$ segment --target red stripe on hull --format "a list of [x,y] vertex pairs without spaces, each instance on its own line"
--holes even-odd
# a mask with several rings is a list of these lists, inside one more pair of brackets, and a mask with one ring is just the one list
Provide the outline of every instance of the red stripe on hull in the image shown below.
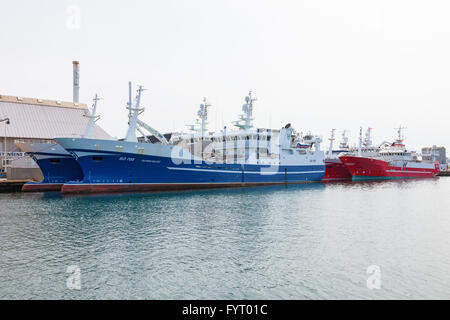
[[323,181],[349,180],[353,177],[352,176],[346,166],[338,159],[334,160],[326,160],[325,163],[326,167],[324,176]]
[[45,184],[34,183],[28,184],[30,183],[27,183],[22,186],[21,192],[45,192],[56,191],[60,191],[63,185],[62,183],[56,184],[49,184],[43,183]]
[[382,178],[431,178],[435,176],[439,173],[439,167],[435,165],[434,169],[428,168],[398,167],[392,166],[385,161],[370,158],[347,156],[343,156],[339,158],[345,166],[346,166],[353,177]]
[[190,190],[224,188],[235,188],[242,187],[263,186],[293,184],[311,183],[314,181],[301,181],[297,182],[292,182],[254,183],[228,183],[206,184],[64,184],[61,189],[61,194],[99,194],[118,193],[141,192],[171,191]]

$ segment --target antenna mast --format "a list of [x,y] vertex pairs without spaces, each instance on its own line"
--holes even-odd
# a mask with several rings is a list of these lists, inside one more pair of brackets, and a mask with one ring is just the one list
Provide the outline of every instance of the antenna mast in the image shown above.
[[358,155],[360,158],[362,155],[362,127],[360,127],[359,134],[359,140]]
[[[245,112],[239,116],[241,118],[238,120],[233,122],[235,126],[241,129],[246,130],[247,130],[253,127],[251,123],[254,118],[252,118],[253,114],[253,102],[257,100],[256,98],[252,98],[252,91],[249,91],[249,95],[245,97],[245,101],[246,103],[242,106],[242,110]],[[245,122],[242,125],[241,121]]]
[[369,127],[366,132],[364,142],[364,146],[367,147],[371,146],[372,144],[371,136],[372,128]]
[[403,130],[407,128],[406,127],[402,127],[401,124],[398,128],[394,128],[398,130],[397,131],[398,136],[397,141],[401,143],[404,139],[404,135]]
[[337,129],[332,129],[331,132],[331,137],[329,138],[330,142],[328,153],[328,158],[330,158],[332,154],[333,141],[335,140],[334,134],[336,130]]
[[341,141],[339,147],[341,149],[348,149],[348,137],[346,135],[346,130],[343,130],[342,135]]
[[89,118],[89,120],[85,133],[83,137],[86,138],[91,138],[93,134],[94,124],[100,117],[100,115],[96,115],[97,103],[102,98],[99,98],[97,94],[96,94],[93,100],[94,101],[91,112],[87,111],[87,112],[84,116],[88,118]]
[[132,106],[131,93],[131,82],[129,82],[129,101],[127,105],[127,109],[129,110],[129,125],[127,133],[125,139],[126,141],[130,141],[137,142],[136,132],[137,126],[138,116],[140,112],[144,110],[144,108],[140,108],[141,97],[142,93],[144,90],[142,86],[138,86],[137,94],[135,99],[135,103],[134,107]]
[[212,105],[208,103],[206,97],[203,98],[203,102],[204,103],[200,104],[200,108],[197,114],[199,117],[201,121],[201,128],[200,128],[202,136],[202,138],[204,134],[207,130],[206,126],[207,124],[208,112],[208,108]]

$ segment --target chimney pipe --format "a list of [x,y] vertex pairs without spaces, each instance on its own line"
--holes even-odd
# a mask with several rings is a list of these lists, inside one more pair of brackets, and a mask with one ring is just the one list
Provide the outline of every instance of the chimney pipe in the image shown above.
[[73,102],[75,103],[79,103],[79,62],[77,61],[73,61]]

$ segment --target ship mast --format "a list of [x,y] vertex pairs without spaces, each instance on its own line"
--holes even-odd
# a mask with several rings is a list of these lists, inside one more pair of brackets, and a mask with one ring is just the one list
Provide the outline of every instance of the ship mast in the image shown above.
[[203,98],[203,102],[204,103],[200,104],[200,108],[197,114],[199,117],[201,122],[200,129],[202,137],[204,136],[204,134],[207,130],[206,126],[207,124],[208,112],[208,108],[212,105],[208,103],[206,97]]
[[197,133],[201,133],[202,138],[207,130],[208,108],[212,105],[207,102],[207,100],[205,96],[203,99],[203,103],[200,104],[200,107],[197,113],[198,119],[197,118],[195,124],[189,125],[187,125],[187,126],[189,130]]
[[371,136],[372,128],[369,127],[366,132],[364,142],[364,146],[366,147],[370,147],[372,145],[372,141]]
[[[245,112],[239,116],[241,118],[238,120],[233,122],[234,125],[239,128],[245,130],[247,130],[253,127],[251,123],[254,118],[252,118],[253,114],[253,102],[257,100],[256,98],[252,98],[252,93],[250,90],[248,96],[245,97],[245,101],[246,103],[242,106],[242,110]],[[241,123],[242,120],[245,123]]]
[[407,128],[405,127],[399,126],[397,129],[396,127],[398,136],[397,141],[399,142],[403,142],[404,138],[403,130]]
[[202,141],[201,146],[201,155],[203,161],[204,153],[204,141],[203,143],[205,133],[207,129],[206,128],[207,123],[208,111],[209,106],[211,106],[207,101],[206,97],[203,97],[203,102],[200,106],[200,110],[198,111],[198,115],[201,120],[201,137]]
[[142,129],[145,129],[161,142],[163,144],[168,144],[167,139],[158,131],[139,119],[138,120],[138,116],[144,111],[144,108],[140,108],[141,98],[142,93],[144,90],[142,86],[139,86],[137,91],[138,93],[135,99],[135,105],[133,108],[131,97],[132,85],[129,81],[129,101],[127,104],[127,108],[129,111],[129,125],[125,141],[138,142],[136,135],[136,130],[143,134],[145,140],[149,140],[146,136],[142,131]]
[[129,110],[129,125],[127,133],[124,141],[128,141],[137,142],[136,132],[137,128],[137,123],[139,112],[144,110],[140,108],[141,95],[143,90],[142,86],[139,86],[137,91],[138,93],[135,99],[135,106],[133,107],[131,96],[132,96],[132,85],[130,81],[129,84],[129,101],[127,105],[127,109]]
[[335,139],[334,134],[336,130],[337,129],[332,129],[331,132],[331,137],[329,138],[330,142],[328,153],[327,157],[330,158],[332,155],[333,142]]
[[341,137],[341,143],[340,141],[339,149],[348,149],[348,137],[346,135],[346,130],[343,130]]
[[394,145],[398,147],[404,147],[403,140],[404,142],[404,135],[403,130],[407,128],[406,127],[402,127],[401,125],[397,128],[395,128],[397,131],[398,136],[396,141],[395,141]]
[[362,155],[362,127],[360,127],[359,134],[359,140],[358,153],[358,157],[361,157]]
[[97,94],[96,94],[93,100],[94,101],[91,112],[87,111],[84,115],[85,117],[89,118],[89,121],[85,132],[83,136],[83,138],[91,138],[93,134],[94,124],[100,117],[100,115],[96,115],[97,103],[102,98],[99,98]]

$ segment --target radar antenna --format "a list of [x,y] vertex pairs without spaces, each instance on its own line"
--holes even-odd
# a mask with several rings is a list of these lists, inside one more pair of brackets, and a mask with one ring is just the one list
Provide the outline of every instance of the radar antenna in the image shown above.
[[362,155],[362,127],[360,127],[359,134],[359,140],[358,153],[358,157],[361,157]]
[[372,145],[372,141],[371,137],[372,129],[374,129],[370,127],[366,129],[368,130],[366,131],[364,140],[363,145],[366,147],[370,147]]
[[347,131],[345,130],[343,130],[341,136],[341,141],[339,147],[342,151],[342,149],[347,149],[349,148],[348,143],[348,137],[346,135]]
[[401,124],[398,128],[394,128],[397,130],[398,138],[397,136],[397,141],[401,143],[405,139],[404,136],[404,129],[408,129],[406,127],[402,127]]
[[207,130],[208,108],[213,105],[208,102],[206,97],[203,98],[203,103],[200,104],[200,107],[197,113],[198,118],[196,120],[195,124],[191,125],[187,125],[187,126],[190,131],[202,133],[202,137]]
[[330,143],[328,153],[328,157],[329,159],[332,155],[333,142],[335,139],[334,135],[336,130],[337,129],[332,129],[331,131],[331,135],[329,139],[330,141]]
[[200,104],[200,108],[197,114],[201,122],[201,125],[200,130],[203,137],[204,133],[207,131],[206,124],[207,126],[208,112],[208,108],[212,105],[208,103],[206,97],[203,98],[203,102],[204,103]]
[[252,98],[252,91],[249,91],[249,95],[245,97],[245,101],[246,103],[242,106],[243,114],[239,115],[239,120],[233,122],[234,125],[239,128],[245,130],[247,130],[253,127],[252,123],[251,123],[254,118],[252,118],[253,114],[253,102],[257,100],[256,98]]

